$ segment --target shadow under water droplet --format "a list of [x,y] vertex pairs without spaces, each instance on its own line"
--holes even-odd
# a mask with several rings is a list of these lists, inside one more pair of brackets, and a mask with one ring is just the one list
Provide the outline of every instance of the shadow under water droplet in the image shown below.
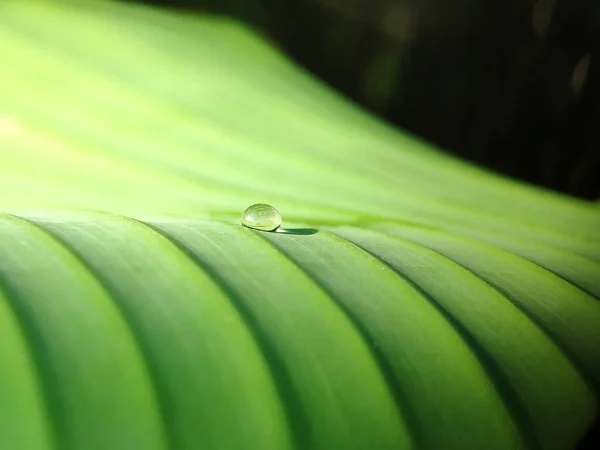
[[285,229],[283,228],[279,228],[274,232],[279,233],[285,234],[302,235],[311,235],[315,234],[319,231],[318,230],[313,228],[289,228]]

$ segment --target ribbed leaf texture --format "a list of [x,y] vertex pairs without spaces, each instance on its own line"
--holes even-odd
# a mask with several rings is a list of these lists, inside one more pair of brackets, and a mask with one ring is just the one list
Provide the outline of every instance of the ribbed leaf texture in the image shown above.
[[[595,418],[600,373],[600,211],[597,206],[504,179],[454,159],[363,112],[307,74],[246,27],[229,20],[116,3],[10,0],[0,2],[0,443],[0,448],[14,450],[248,449],[375,450],[566,450],[574,448]],[[241,211],[257,201],[275,205],[284,217],[284,232],[257,232],[238,225]]]

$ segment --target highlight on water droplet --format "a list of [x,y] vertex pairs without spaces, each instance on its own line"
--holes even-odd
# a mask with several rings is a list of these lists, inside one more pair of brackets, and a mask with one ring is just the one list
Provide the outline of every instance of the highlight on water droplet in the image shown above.
[[242,225],[254,229],[264,231],[274,231],[281,226],[282,220],[280,213],[273,206],[263,203],[258,203],[252,205],[246,209],[242,215]]

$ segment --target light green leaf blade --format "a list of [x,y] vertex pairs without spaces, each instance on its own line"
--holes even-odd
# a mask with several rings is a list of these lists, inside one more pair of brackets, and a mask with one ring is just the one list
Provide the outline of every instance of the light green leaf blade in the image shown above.
[[[595,417],[600,376],[600,213],[596,205],[509,180],[461,162],[367,114],[300,69],[251,30],[232,20],[109,1],[14,0],[0,3],[0,210],[0,289],[0,382],[0,441],[15,449],[332,449],[427,449],[568,450],[574,447]],[[270,202],[283,214],[284,232],[260,233],[239,227],[239,216],[251,203]]]

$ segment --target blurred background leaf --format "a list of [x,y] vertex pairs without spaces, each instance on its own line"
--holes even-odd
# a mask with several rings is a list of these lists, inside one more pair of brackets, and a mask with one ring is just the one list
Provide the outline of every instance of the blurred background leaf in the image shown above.
[[600,40],[600,5],[594,0],[294,0],[268,1],[155,0],[150,3],[173,7],[221,12],[253,24],[303,65],[362,106],[466,159],[507,174],[563,192],[591,199],[600,198],[600,136],[597,125],[600,118],[600,68],[598,44]]

